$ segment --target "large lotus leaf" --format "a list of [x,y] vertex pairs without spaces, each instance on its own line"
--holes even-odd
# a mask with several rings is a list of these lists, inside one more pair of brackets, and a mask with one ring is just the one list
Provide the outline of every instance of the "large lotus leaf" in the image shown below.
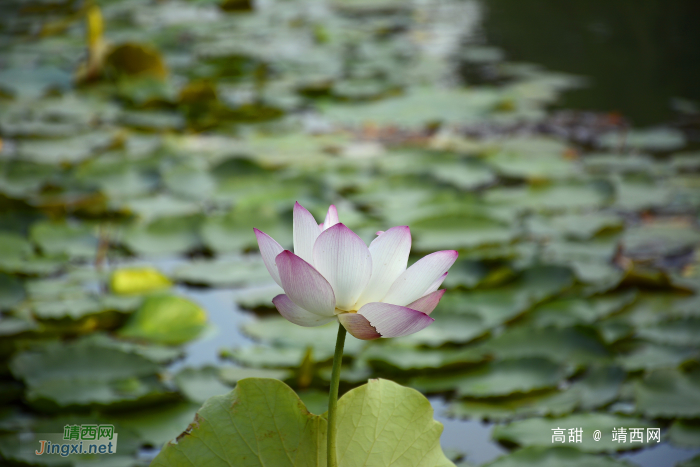
[[611,458],[583,452],[573,447],[545,447],[533,446],[521,449],[501,457],[485,465],[489,467],[565,467],[630,467],[629,463]]
[[211,196],[215,188],[215,183],[212,177],[203,167],[195,166],[189,166],[183,164],[171,168],[163,174],[163,181],[168,190],[173,193],[184,198],[199,201],[207,199]]
[[197,403],[203,403],[210,397],[226,393],[230,391],[231,387],[223,384],[219,376],[219,370],[211,366],[196,369],[192,368],[185,368],[178,372],[173,378],[175,383],[183,394],[191,401]]
[[133,160],[129,160],[108,158],[104,156],[98,159],[94,159],[76,169],[75,178],[84,185],[98,189],[112,201],[119,200],[134,198],[141,198],[148,195],[157,185],[157,177],[147,170],[139,170]]
[[674,368],[679,366],[683,363],[698,356],[698,350],[691,348],[674,345],[660,344],[645,342],[639,342],[631,352],[616,357],[616,361],[624,368],[628,371],[649,370],[664,368]]
[[700,447],[700,425],[697,421],[676,420],[671,426],[668,431],[669,440],[673,444],[680,447],[691,447],[695,448]]
[[476,417],[494,420],[507,420],[520,417],[549,415],[560,416],[571,412],[577,408],[588,410],[604,406],[616,399],[626,375],[620,368],[611,366],[592,367],[584,376],[563,390],[548,390],[526,394],[518,394],[505,397],[470,399],[464,399],[451,403],[449,410],[450,414],[459,417]]
[[176,268],[171,275],[174,280],[189,284],[219,287],[269,283],[271,280],[270,275],[260,257],[256,255],[228,259],[206,260],[196,260],[183,265]]
[[536,357],[545,357],[557,361],[566,362],[582,365],[597,361],[606,361],[612,357],[611,353],[601,341],[594,331],[585,327],[565,328],[533,328],[521,325],[512,327],[484,343],[481,348],[499,358]]
[[159,344],[170,345],[178,345],[189,341],[199,336],[206,327],[207,313],[199,306],[186,298],[169,295],[160,295],[147,298],[141,307],[136,311],[119,331],[120,336],[129,338],[140,339]]
[[412,234],[414,238],[413,247],[420,251],[431,251],[448,248],[459,249],[465,249],[510,243],[520,236],[517,230],[501,222],[486,218],[468,217],[461,215],[447,216],[423,219],[411,225]]
[[684,318],[661,322],[638,329],[638,335],[653,342],[681,345],[696,346],[700,345],[700,318],[690,317],[692,318]]
[[94,225],[71,223],[42,221],[33,225],[31,229],[31,239],[36,242],[44,253],[48,255],[67,255],[71,257],[82,258],[92,258],[96,253],[99,240],[97,235],[97,231]]
[[81,297],[40,300],[32,301],[28,305],[32,312],[33,316],[40,320],[57,320],[66,318],[73,320],[77,320],[86,316],[99,314],[104,312],[113,311],[127,312],[135,310],[140,305],[140,299],[135,299],[112,296],[99,297],[86,295]]
[[566,185],[554,185],[536,186],[524,188],[495,188],[485,193],[484,197],[487,202],[496,206],[503,205],[517,211],[556,212],[589,209],[600,207],[606,202],[608,195],[603,187],[591,184],[570,184]]
[[269,308],[274,309],[274,305],[272,303],[272,299],[278,295],[284,293],[283,289],[275,283],[264,286],[258,287],[243,288],[234,292],[234,301],[241,307],[245,309]]
[[640,381],[636,381],[634,385],[634,393],[637,411],[649,417],[656,418],[670,418],[674,417],[685,418],[695,418],[700,417],[700,373],[697,369],[686,372],[674,369],[661,369],[649,373]]
[[588,298],[568,298],[555,300],[539,305],[532,309],[524,319],[525,323],[538,327],[554,326],[559,327],[567,327],[579,324],[590,324],[614,313],[631,304],[636,298],[637,293],[633,290],[625,292],[605,295],[600,295]]
[[[491,434],[495,440],[512,443],[525,447],[529,446],[552,447],[553,443],[553,429],[562,428],[568,441],[569,428],[582,428],[582,442],[572,444],[577,449],[587,452],[611,452],[634,449],[656,444],[656,441],[647,442],[646,429],[660,426],[639,418],[599,413],[584,413],[582,414],[574,414],[555,419],[547,418],[533,418],[512,422],[508,424],[496,426]],[[626,442],[612,441],[613,428],[625,428],[627,435]],[[642,428],[643,442],[631,442],[630,428]],[[599,441],[594,441],[593,434],[595,430],[600,430],[602,435]]]
[[[295,325],[281,317],[274,317],[251,322],[243,326],[243,332],[259,340],[265,341],[277,346],[297,348],[313,348],[313,358],[320,361],[332,358],[334,352],[338,326],[337,322],[332,322],[322,326],[312,327],[303,327]],[[366,342],[355,338],[348,338],[345,343],[344,355],[357,355]]]
[[88,342],[100,347],[113,348],[128,353],[133,353],[159,364],[167,364],[184,355],[181,349],[165,346],[150,344],[142,344],[126,341],[119,340],[101,333],[93,333],[82,338],[82,342]]
[[253,154],[256,160],[265,166],[271,167],[292,164],[296,167],[304,167],[313,169],[323,165],[332,155],[328,148],[335,148],[342,147],[347,141],[347,137],[337,134],[310,136],[303,133],[291,133],[283,135],[276,135],[258,136],[251,138],[248,142],[248,153]]
[[457,390],[458,395],[472,397],[486,397],[503,396],[516,393],[525,393],[537,390],[555,387],[570,374],[570,369],[542,358],[524,358],[520,359],[497,361],[481,365],[473,369],[456,373],[445,373],[433,376],[417,377],[411,380],[411,385],[423,391],[430,392],[436,392]]
[[172,282],[159,271],[152,267],[142,267],[140,268],[123,268],[114,271],[110,278],[110,287],[113,292],[117,294],[137,294],[146,293],[159,290],[166,289],[172,286]]
[[109,414],[104,417],[111,423],[116,423],[133,431],[138,434],[141,442],[149,444],[157,448],[174,439],[188,427],[201,405],[188,402],[178,402],[173,404],[160,405],[150,408],[143,408],[136,411]]
[[25,298],[25,291],[22,282],[15,277],[5,274],[0,274],[0,311],[11,308],[20,303]]
[[661,151],[669,151],[676,150],[685,145],[685,136],[680,130],[669,128],[655,128],[657,129],[635,130],[626,130],[623,132],[617,132],[605,133],[598,138],[598,143],[603,147],[615,149],[621,147],[627,147],[638,150]]
[[382,346],[378,343],[370,345],[361,353],[361,358],[380,370],[401,371],[458,367],[482,362],[486,356],[484,352],[476,348],[454,349],[423,349],[408,345],[404,342],[396,343],[390,341]]
[[[210,398],[198,413],[194,422],[176,441],[167,444],[151,465],[172,467],[181,465],[242,466],[272,465],[279,466],[325,466],[326,421],[324,417],[311,414],[290,388],[276,379],[242,379],[230,394]],[[368,384],[347,393],[338,402],[338,437],[337,454],[340,467],[352,467],[361,465],[446,467],[452,465],[441,451],[439,441],[443,426],[432,419],[432,408],[429,402],[417,392],[385,380],[371,380]]]
[[180,217],[163,217],[146,224],[140,223],[131,225],[125,232],[122,240],[128,248],[139,254],[150,255],[162,255],[186,252],[201,247],[201,241],[198,233],[199,225],[202,219],[199,215]]

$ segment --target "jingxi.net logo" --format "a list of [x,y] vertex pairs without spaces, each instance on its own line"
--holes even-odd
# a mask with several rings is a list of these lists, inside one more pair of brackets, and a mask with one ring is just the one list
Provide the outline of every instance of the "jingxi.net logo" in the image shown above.
[[63,434],[57,433],[37,433],[32,436],[32,445],[36,447],[33,451],[35,455],[59,455],[63,457],[74,455],[87,455],[112,454],[116,453],[118,436],[113,425],[85,424],[81,425],[65,425]]

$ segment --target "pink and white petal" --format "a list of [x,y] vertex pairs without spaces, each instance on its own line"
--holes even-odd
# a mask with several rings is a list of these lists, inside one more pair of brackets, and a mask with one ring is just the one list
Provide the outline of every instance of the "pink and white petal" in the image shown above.
[[322,316],[308,311],[298,306],[285,294],[280,294],[273,298],[272,302],[283,317],[294,324],[305,327],[312,327],[322,325],[334,320],[336,316]]
[[435,291],[427,295],[425,295],[417,300],[407,305],[407,307],[415,310],[420,311],[428,315],[434,310],[440,301],[445,292],[445,288],[441,290]]
[[369,281],[372,270],[372,260],[370,252],[363,240],[356,234],[342,223],[338,223],[321,233],[316,241],[313,251],[313,259],[315,267],[328,281],[332,287],[335,295],[336,305],[340,310],[350,311]]
[[254,230],[264,264],[272,277],[278,285],[282,286],[277,266],[274,259],[285,249],[271,237],[258,229],[254,228]]
[[338,315],[338,319],[348,332],[355,337],[362,340],[373,340],[381,337],[381,336],[369,322],[365,317],[356,313],[342,313]]
[[425,256],[415,263],[397,278],[382,301],[388,303],[404,306],[420,298],[428,288],[436,282],[452,265],[457,259],[458,253],[453,250],[447,250],[445,251],[439,251]]
[[424,293],[423,296],[425,296],[434,292],[437,291],[444,281],[448,275],[448,272],[446,272],[441,276],[434,282],[428,288]]
[[370,281],[355,305],[355,310],[367,303],[382,300],[394,282],[406,269],[411,246],[411,234],[408,226],[397,226],[389,229],[373,241],[369,248],[372,258],[372,272]]
[[357,313],[365,317],[382,337],[400,337],[415,333],[423,329],[432,323],[435,320],[423,312],[401,306],[378,302],[372,302],[363,306]]
[[312,214],[296,201],[293,211],[293,239],[294,253],[308,263],[313,265],[313,246],[317,238],[321,232],[317,223]]
[[283,289],[289,298],[298,306],[312,313],[322,316],[334,316],[336,301],[332,287],[322,275],[308,263],[288,250],[285,250],[276,257],[276,264],[278,268]]
[[321,225],[321,229],[323,232],[334,225],[339,223],[339,219],[337,210],[334,205],[330,205],[329,209],[327,213],[324,221]]

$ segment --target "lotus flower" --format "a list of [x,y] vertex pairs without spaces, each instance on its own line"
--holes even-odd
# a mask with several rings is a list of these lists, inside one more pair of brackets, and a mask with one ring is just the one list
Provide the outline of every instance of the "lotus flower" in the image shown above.
[[379,233],[368,247],[360,237],[339,221],[336,207],[331,205],[323,223],[318,225],[312,214],[296,202],[293,214],[293,235],[294,253],[281,247],[274,239],[258,229],[254,229],[264,263],[272,277],[286,292],[273,298],[273,303],[282,316],[294,324],[307,327],[323,325],[336,319],[356,338],[368,340],[384,337],[400,337],[420,331],[435,320],[428,315],[436,308],[445,291],[438,290],[458,255],[456,251],[440,251],[427,255],[407,269],[407,263],[411,245],[410,229],[406,226],[398,226]]

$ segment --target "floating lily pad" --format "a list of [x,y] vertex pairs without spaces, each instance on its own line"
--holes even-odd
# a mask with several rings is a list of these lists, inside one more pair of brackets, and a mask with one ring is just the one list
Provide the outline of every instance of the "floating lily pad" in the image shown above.
[[592,362],[609,360],[612,355],[593,330],[581,327],[571,328],[543,328],[533,329],[528,326],[514,326],[483,344],[481,348],[499,358],[534,357],[546,357],[558,361],[581,365],[588,364]]
[[700,318],[682,318],[674,320],[662,322],[638,329],[638,335],[653,342],[679,345],[696,346],[700,345]]
[[203,403],[210,397],[226,393],[232,390],[230,386],[223,384],[219,376],[219,371],[216,367],[210,366],[199,368],[185,368],[178,372],[173,378],[175,383],[183,394],[191,401],[197,403]]
[[637,411],[648,417],[657,418],[695,418],[700,417],[700,371],[683,372],[675,369],[661,369],[649,373],[640,381],[634,383],[634,392]]
[[181,297],[168,295],[148,297],[141,307],[132,315],[127,323],[119,331],[119,335],[127,338],[140,339],[164,345],[178,345],[189,341],[199,336],[206,327],[207,315],[205,311],[196,304],[189,300]]
[[411,225],[412,234],[415,238],[412,246],[420,251],[431,251],[449,248],[459,249],[464,248],[472,248],[509,243],[515,240],[519,236],[518,232],[501,222],[485,218],[471,218],[463,216],[440,217],[424,219]]
[[479,363],[485,360],[485,353],[478,349],[473,348],[459,349],[422,349],[403,344],[390,343],[383,345],[371,344],[362,352],[361,358],[380,370],[407,371],[411,370],[449,368]]
[[518,393],[526,393],[536,390],[556,387],[558,383],[567,377],[570,371],[560,365],[543,358],[526,358],[522,359],[498,361],[485,364],[471,370],[456,373],[422,377],[418,377],[411,380],[411,385],[423,391],[431,392],[448,391],[456,390],[458,395],[472,397],[486,397],[503,396]]
[[533,446],[520,449],[510,454],[500,457],[492,462],[485,464],[489,467],[558,467],[566,465],[568,467],[587,467],[591,466],[608,467],[630,467],[627,462],[618,460],[608,457],[603,457],[594,454],[582,452],[574,447],[543,447]]
[[240,380],[247,378],[267,378],[284,380],[290,377],[291,373],[287,370],[271,369],[249,368],[245,368],[227,366],[219,368],[219,378],[226,383],[233,385]]
[[700,447],[700,424],[696,421],[676,420],[671,426],[668,431],[668,436],[671,443],[676,446],[683,447],[690,447],[695,448]]
[[554,326],[559,327],[566,327],[581,324],[591,324],[616,312],[631,304],[637,297],[636,291],[632,290],[622,293],[596,296],[588,298],[571,298],[554,300],[537,306],[529,312],[524,319],[526,324],[538,327]]
[[113,272],[110,279],[110,287],[113,292],[117,294],[137,294],[166,289],[172,286],[172,282],[159,271],[151,267],[145,267],[141,268],[125,268],[119,269]]
[[127,413],[111,414],[107,417],[111,423],[117,423],[122,427],[132,430],[139,435],[141,442],[149,444],[158,449],[164,444],[174,439],[187,428],[194,418],[201,405],[184,401],[173,404],[160,405],[155,407],[145,408]]
[[195,249],[201,245],[198,229],[201,218],[197,215],[184,217],[164,217],[146,224],[137,223],[129,227],[124,234],[123,241],[130,249],[139,254],[160,255],[182,253]]
[[86,258],[90,258],[95,256],[99,240],[97,234],[97,230],[94,225],[60,222],[53,222],[43,221],[33,225],[31,229],[31,239],[36,242],[45,254],[54,256],[61,255],[68,255],[69,257]]
[[656,151],[669,151],[679,149],[685,145],[685,136],[681,131],[669,128],[656,128],[658,129],[638,130],[625,131],[624,133],[618,132],[608,133],[603,135],[598,139],[598,143],[603,147],[616,149],[625,147],[633,149]]
[[11,308],[20,303],[25,298],[25,292],[21,281],[12,276],[4,274],[0,274],[0,311]]
[[618,356],[615,360],[628,371],[649,370],[664,368],[674,368],[698,355],[698,351],[692,348],[673,345],[640,342],[632,352],[624,355]]
[[244,285],[269,283],[271,279],[268,271],[259,257],[241,257],[232,259],[219,259],[211,261],[193,261],[174,270],[172,276],[174,280],[197,285],[207,285],[217,287],[231,286],[235,285],[240,286]]

